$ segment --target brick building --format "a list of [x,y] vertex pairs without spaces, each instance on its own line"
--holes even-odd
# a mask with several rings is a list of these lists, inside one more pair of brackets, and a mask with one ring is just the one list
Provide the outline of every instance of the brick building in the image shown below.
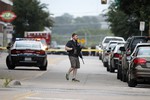
[[[6,37],[8,39],[4,39],[4,32],[3,27],[7,24],[4,22],[0,19],[0,45],[2,46],[6,46],[3,44],[7,44],[3,42],[6,41],[4,42],[10,42],[11,38],[12,38],[12,34],[7,34]],[[0,0],[0,13],[2,13],[4,11],[12,10],[13,2],[12,1],[14,0]],[[5,41],[3,41],[3,40],[4,40]]]

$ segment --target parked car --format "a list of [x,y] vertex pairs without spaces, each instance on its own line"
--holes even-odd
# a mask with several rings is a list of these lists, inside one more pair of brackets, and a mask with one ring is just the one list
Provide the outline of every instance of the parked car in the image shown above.
[[[107,71],[109,71],[108,63],[109,61],[108,62],[109,58],[109,55],[113,49],[116,45],[122,43],[126,43],[123,41],[109,41],[109,42],[106,47],[106,49],[103,49],[104,54],[103,52],[103,58],[102,59],[104,60],[102,60],[105,67],[107,67]],[[109,50],[109,54],[108,52]]]
[[109,56],[113,49],[113,48],[118,44],[114,42],[109,44],[108,44],[105,50],[104,49],[104,54],[103,63],[104,67],[107,67],[107,71],[109,71],[108,63],[109,61]]
[[114,72],[117,68],[118,70],[119,63],[119,59],[121,55],[120,47],[123,47],[124,46],[124,42],[123,44],[117,44],[114,48],[110,54],[110,58],[109,56],[110,59],[108,65],[110,73],[111,72]]
[[47,63],[48,65],[46,50],[45,52],[45,47],[43,45],[40,41],[28,40],[18,40],[20,41],[15,41],[15,43],[11,46],[13,47],[9,48],[9,53],[7,57],[6,58],[6,64],[9,70],[10,69],[15,69],[15,67],[26,66],[30,66],[30,67],[34,66],[35,67],[39,67],[41,71],[42,70],[47,70]]
[[[108,36],[104,37],[104,39],[102,41],[102,43],[101,41],[99,45],[102,50],[105,50],[107,45],[110,41],[125,41],[123,37],[119,37],[112,36]],[[103,56],[105,51],[99,52],[100,54],[99,53],[99,57],[103,62]]]
[[137,45],[134,50],[130,57],[130,61],[129,66],[127,73],[128,85],[130,87],[134,87],[139,83],[150,83],[150,43],[141,43],[137,44]]
[[120,49],[124,52],[122,55],[122,63],[121,68],[122,66],[121,71],[121,75],[122,75],[120,79],[125,82],[127,81],[127,71],[129,67],[129,59],[128,59],[132,53],[137,43],[145,43],[150,40],[150,37],[144,36],[131,36],[133,37],[129,37],[126,42],[124,48]]

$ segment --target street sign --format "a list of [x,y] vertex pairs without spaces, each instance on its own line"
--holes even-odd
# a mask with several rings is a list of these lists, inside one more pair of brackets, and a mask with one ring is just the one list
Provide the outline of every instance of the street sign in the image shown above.
[[82,39],[78,39],[78,42],[82,44],[85,44],[86,41],[83,37]]
[[7,34],[12,34],[13,32],[13,25],[9,24],[11,25],[7,25],[5,29]]
[[6,22],[11,22],[17,17],[14,12],[10,11],[5,11],[1,13],[0,16],[1,19]]
[[144,21],[140,21],[140,31],[144,31],[145,29],[145,22]]

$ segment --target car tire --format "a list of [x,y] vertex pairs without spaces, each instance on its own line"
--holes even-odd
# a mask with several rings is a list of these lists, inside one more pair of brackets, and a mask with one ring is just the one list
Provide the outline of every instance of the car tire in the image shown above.
[[107,66],[106,69],[108,72],[110,71],[109,66]]
[[114,71],[114,67],[113,69],[111,64],[109,69],[111,73],[114,73],[115,69]]
[[15,65],[13,65],[9,59],[9,56],[7,56],[6,59],[6,64],[8,68],[8,69],[12,70],[15,69]]
[[103,62],[104,67],[108,67],[108,62]]
[[127,82],[129,87],[135,87],[137,84],[136,79],[131,79],[131,74],[132,73],[128,72],[128,82]]
[[123,82],[127,82],[127,79],[125,78],[127,78],[125,74],[122,74],[122,80]]
[[121,70],[119,66],[118,66],[117,70],[118,68],[117,75],[117,79],[121,79]]
[[47,69],[48,62],[47,59],[45,65],[40,66],[40,70],[44,71],[48,70]]
[[99,60],[102,60],[102,57],[99,53]]

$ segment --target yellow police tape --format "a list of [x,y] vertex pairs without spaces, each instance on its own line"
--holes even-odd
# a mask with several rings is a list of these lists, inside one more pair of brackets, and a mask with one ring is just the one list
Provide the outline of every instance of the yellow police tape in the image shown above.
[[[82,51],[86,51],[90,52],[94,51],[95,52],[102,52],[104,50],[92,49],[82,49]],[[66,51],[65,49],[49,49],[45,51],[53,52]],[[0,47],[0,50],[6,50],[8,48],[4,47]]]
[[[82,49],[82,51],[86,51],[90,52],[93,51],[98,52],[102,52],[102,50],[92,49]],[[67,51],[64,49],[49,49],[46,51],[53,51],[57,52],[62,51]]]
[[0,47],[0,50],[5,50],[7,48],[5,47]]

